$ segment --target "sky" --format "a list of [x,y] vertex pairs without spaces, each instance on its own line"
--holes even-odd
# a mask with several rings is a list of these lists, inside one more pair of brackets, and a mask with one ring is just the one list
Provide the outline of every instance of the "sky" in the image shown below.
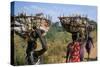
[[44,15],[48,15],[52,16],[52,21],[57,22],[55,21],[59,21],[58,17],[60,16],[64,16],[62,15],[66,16],[70,16],[74,14],[79,14],[83,16],[84,15],[88,17],[88,18],[92,20],[97,21],[97,7],[95,6],[82,5],[78,5],[66,4],[60,4],[50,3],[46,3],[32,2],[24,2],[18,1],[20,2],[16,1],[15,0],[14,4],[14,8],[12,8],[13,6],[11,6],[11,11],[12,13],[14,10],[14,15],[18,15],[18,13],[26,12],[27,15],[35,15],[37,13],[44,13]]

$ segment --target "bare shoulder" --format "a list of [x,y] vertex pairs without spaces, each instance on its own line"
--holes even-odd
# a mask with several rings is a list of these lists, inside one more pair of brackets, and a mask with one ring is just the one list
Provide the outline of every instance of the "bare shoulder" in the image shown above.
[[72,44],[72,42],[70,42],[69,44],[68,42],[67,48],[69,48]]

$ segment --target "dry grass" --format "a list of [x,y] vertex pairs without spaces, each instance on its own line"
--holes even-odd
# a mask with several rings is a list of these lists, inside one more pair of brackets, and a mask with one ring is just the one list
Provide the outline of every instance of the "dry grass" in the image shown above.
[[[52,41],[49,39],[47,39],[47,43],[48,47],[47,53],[46,51],[43,57],[44,59],[44,63],[46,64],[57,63],[61,63],[65,62],[65,58],[62,56],[65,56],[66,48],[66,47],[68,43],[68,41],[69,43],[71,39],[71,35],[72,34],[63,32],[59,32],[55,34],[55,37],[53,41]],[[27,46],[27,42],[23,39],[19,37],[19,36],[15,34],[14,36],[15,38],[14,39],[15,43],[14,41],[15,44],[15,48],[14,46],[15,50],[15,55],[14,53],[15,61],[15,65],[24,65],[25,63],[25,61],[26,51],[25,51]],[[97,40],[96,36],[97,38],[96,31],[95,31],[93,32],[92,33],[94,39],[95,45],[95,49],[91,49],[93,50],[91,54],[91,58],[93,58],[97,57],[97,49],[96,44]],[[38,39],[38,49],[37,50],[41,49],[41,45]],[[87,55],[85,52],[85,57],[86,59]]]

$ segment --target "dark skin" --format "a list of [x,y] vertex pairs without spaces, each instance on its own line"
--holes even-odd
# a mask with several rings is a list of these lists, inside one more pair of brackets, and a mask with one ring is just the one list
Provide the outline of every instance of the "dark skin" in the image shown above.
[[89,36],[88,39],[89,40],[91,41],[93,48],[94,46],[94,45],[92,37]]
[[[34,64],[30,57],[32,52],[35,52],[33,53],[34,57],[38,57],[44,54],[47,49],[46,40],[45,41],[45,36],[43,36],[41,35],[45,32],[42,30],[38,29],[34,29],[33,31],[25,33],[26,34],[22,34],[17,32],[16,34],[17,34],[23,38],[26,39],[27,37],[27,43],[28,43],[26,51],[27,56],[26,56],[28,59],[28,64]],[[37,51],[34,50],[37,48],[37,43],[36,43],[38,38],[39,38],[42,46],[42,49],[41,49]]]
[[[36,29],[33,33],[32,31],[30,37],[34,38],[33,39],[32,41],[31,38],[28,42],[28,46],[26,51],[27,55],[31,56],[30,55],[30,54],[33,50],[34,54],[33,52],[34,57],[38,57],[44,54],[44,53],[47,49],[45,37],[43,35],[42,37],[43,31],[39,30],[41,29]],[[37,51],[34,50],[37,48],[37,43],[36,43],[38,38],[39,38],[42,46],[42,49],[41,49]],[[30,41],[31,41],[31,42],[30,43]],[[31,46],[31,47],[30,48],[30,46]],[[32,62],[33,62],[33,61],[32,60]]]
[[[87,41],[86,46],[90,47],[88,45],[90,44],[88,42],[90,41],[94,49],[94,47],[93,40],[91,36],[88,36],[88,37]],[[86,60],[89,60],[90,56],[90,49],[88,49],[86,48],[88,52],[88,59]]]
[[[70,49],[69,48],[67,48],[67,53],[66,53],[66,62],[68,62],[70,57]],[[72,45],[78,40],[75,40],[72,42],[73,44],[71,44]],[[70,44],[69,44],[70,45]]]
[[[77,37],[75,36],[77,36],[77,32],[73,32],[72,34],[72,38],[73,42],[71,43],[75,43],[77,41]],[[67,48],[66,58],[66,62],[68,62],[70,55],[70,50],[71,49]],[[70,44],[67,46],[68,47]]]
[[66,62],[68,62],[69,54],[70,50],[68,49],[67,48],[66,58]]

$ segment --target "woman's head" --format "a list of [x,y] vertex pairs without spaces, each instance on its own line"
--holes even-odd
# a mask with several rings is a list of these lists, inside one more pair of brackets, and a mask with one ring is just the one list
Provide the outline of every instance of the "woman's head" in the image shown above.
[[76,32],[72,33],[72,39],[73,41],[77,41],[78,39],[78,34],[79,33]]

